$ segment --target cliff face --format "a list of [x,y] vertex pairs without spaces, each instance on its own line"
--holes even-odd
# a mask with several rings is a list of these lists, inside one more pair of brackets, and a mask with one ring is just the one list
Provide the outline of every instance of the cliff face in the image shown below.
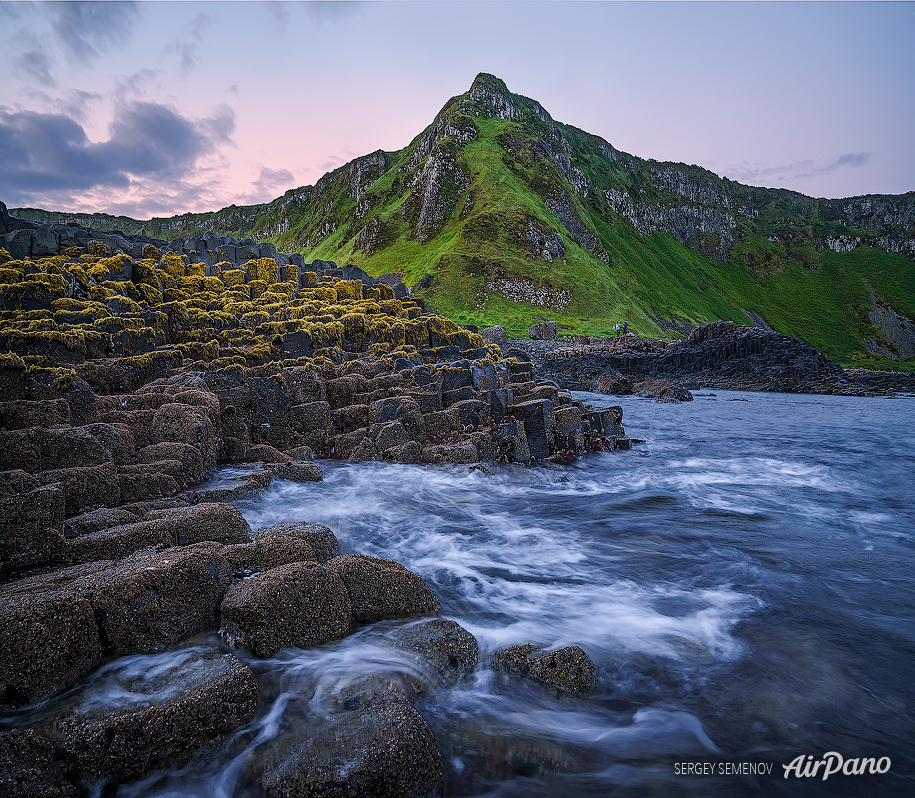
[[[797,336],[841,359],[877,351],[863,343],[875,334],[867,314],[874,300],[914,317],[915,194],[824,200],[789,191],[743,186],[696,166],[641,159],[618,150],[603,139],[557,121],[536,101],[510,92],[499,78],[481,73],[467,92],[448,101],[429,126],[401,151],[370,153],[323,176],[314,186],[294,189],[269,203],[139,222],[114,217],[80,218],[92,227],[107,225],[164,239],[185,238],[204,232],[272,240],[281,250],[301,252],[307,260],[350,261],[376,274],[399,270],[432,306],[466,324],[500,324],[519,334],[544,307],[565,330],[589,334],[605,332],[624,317],[639,334],[659,335],[682,324],[703,324],[723,317],[745,325],[760,317],[780,332]],[[13,214],[51,222],[52,213],[24,210]]]

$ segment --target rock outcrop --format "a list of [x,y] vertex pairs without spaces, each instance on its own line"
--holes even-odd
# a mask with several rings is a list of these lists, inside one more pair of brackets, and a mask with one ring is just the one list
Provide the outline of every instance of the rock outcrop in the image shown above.
[[567,389],[622,394],[644,391],[659,398],[687,399],[684,389],[690,386],[738,390],[860,395],[915,391],[915,377],[908,374],[860,370],[845,370],[804,342],[766,329],[742,327],[731,322],[719,321],[693,330],[680,342],[641,339],[631,334],[617,338],[577,338],[567,342],[510,340],[505,351],[525,352],[535,365],[538,374]]

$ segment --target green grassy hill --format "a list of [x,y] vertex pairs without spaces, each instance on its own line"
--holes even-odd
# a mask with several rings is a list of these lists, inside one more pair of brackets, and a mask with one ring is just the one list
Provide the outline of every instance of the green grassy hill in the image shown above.
[[[510,334],[520,335],[540,316],[559,322],[561,331],[605,335],[622,319],[643,336],[673,335],[665,322],[702,324],[719,318],[750,325],[746,310],[758,314],[777,331],[801,338],[841,363],[901,368],[915,365],[868,354],[868,345],[897,351],[868,315],[875,303],[888,305],[907,318],[915,318],[915,193],[834,200],[814,199],[794,192],[743,186],[695,166],[643,160],[619,151],[600,138],[554,121],[536,101],[512,94],[498,78],[481,74],[467,93],[451,99],[428,128],[401,151],[366,155],[324,176],[314,187],[297,188],[268,204],[140,222],[102,215],[93,223],[168,239],[203,231],[272,240],[281,250],[302,252],[306,258],[356,264],[375,275],[396,271],[436,310],[463,324],[502,324]],[[25,209],[12,212],[30,218],[66,217]]]

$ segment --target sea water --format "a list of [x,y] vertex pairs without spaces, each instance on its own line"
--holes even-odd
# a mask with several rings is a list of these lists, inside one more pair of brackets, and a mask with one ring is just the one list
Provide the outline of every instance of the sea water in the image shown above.
[[[915,795],[915,441],[913,397],[867,398],[705,391],[688,403],[672,405],[631,397],[576,394],[595,406],[622,404],[627,435],[644,440],[631,451],[593,454],[572,466],[498,467],[493,475],[465,468],[323,462],[323,483],[275,482],[264,494],[237,504],[253,528],[298,519],[327,525],[336,533],[344,551],[394,559],[422,576],[442,602],[443,614],[472,632],[481,645],[481,665],[452,688],[433,690],[417,705],[434,732],[445,762],[448,795],[549,796]],[[246,659],[261,679],[277,685],[255,720],[212,756],[209,766],[162,772],[118,789],[117,796],[232,796],[247,758],[275,734],[300,695],[318,712],[323,698],[371,672],[411,672],[417,664],[386,644],[383,623],[314,650],[286,650],[267,662]],[[593,691],[584,697],[557,694],[530,681],[491,672],[488,658],[499,648],[523,642],[549,649],[577,644],[595,661],[597,674]],[[855,763],[848,772],[804,774],[829,751]],[[884,773],[853,773],[867,759],[890,763]]]

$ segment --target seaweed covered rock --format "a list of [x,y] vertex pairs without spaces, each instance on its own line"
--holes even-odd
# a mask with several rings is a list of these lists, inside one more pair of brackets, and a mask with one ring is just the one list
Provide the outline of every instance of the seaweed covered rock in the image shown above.
[[499,650],[493,653],[489,664],[493,670],[530,678],[552,689],[577,694],[587,694],[592,688],[596,671],[594,663],[579,646],[570,646],[543,653],[540,648],[532,644],[522,644]]
[[284,647],[304,648],[328,642],[345,636],[349,629],[352,609],[349,595],[339,576],[316,562],[299,562],[273,568],[236,584],[228,591],[220,607],[221,623],[220,634],[230,645],[244,647],[259,657],[270,657]]
[[77,798],[77,787],[66,778],[68,765],[63,755],[51,741],[33,729],[13,729],[0,732],[0,795],[20,798]]
[[[89,689],[85,691],[75,709],[45,724],[47,733],[54,740],[81,778],[88,780],[109,779],[118,782],[137,777],[157,768],[180,765],[200,747],[217,743],[237,727],[253,719],[257,706],[258,687],[251,670],[232,655],[192,649],[163,655],[142,656],[118,660],[101,671]],[[102,690],[117,691],[118,705],[112,708]]]
[[319,795],[328,798],[347,798],[351,796],[389,796],[393,798],[409,798],[440,795],[444,781],[444,769],[439,750],[429,726],[416,710],[405,701],[394,700],[383,704],[362,707],[332,715],[328,719],[311,718],[294,729],[288,729],[264,745],[249,764],[247,776],[257,792],[268,795]]
[[425,580],[396,561],[362,555],[342,555],[327,562],[327,569],[337,574],[343,582],[350,596],[353,621],[369,623],[384,619],[397,618],[415,614],[438,614],[441,610],[441,604],[431,591]]

